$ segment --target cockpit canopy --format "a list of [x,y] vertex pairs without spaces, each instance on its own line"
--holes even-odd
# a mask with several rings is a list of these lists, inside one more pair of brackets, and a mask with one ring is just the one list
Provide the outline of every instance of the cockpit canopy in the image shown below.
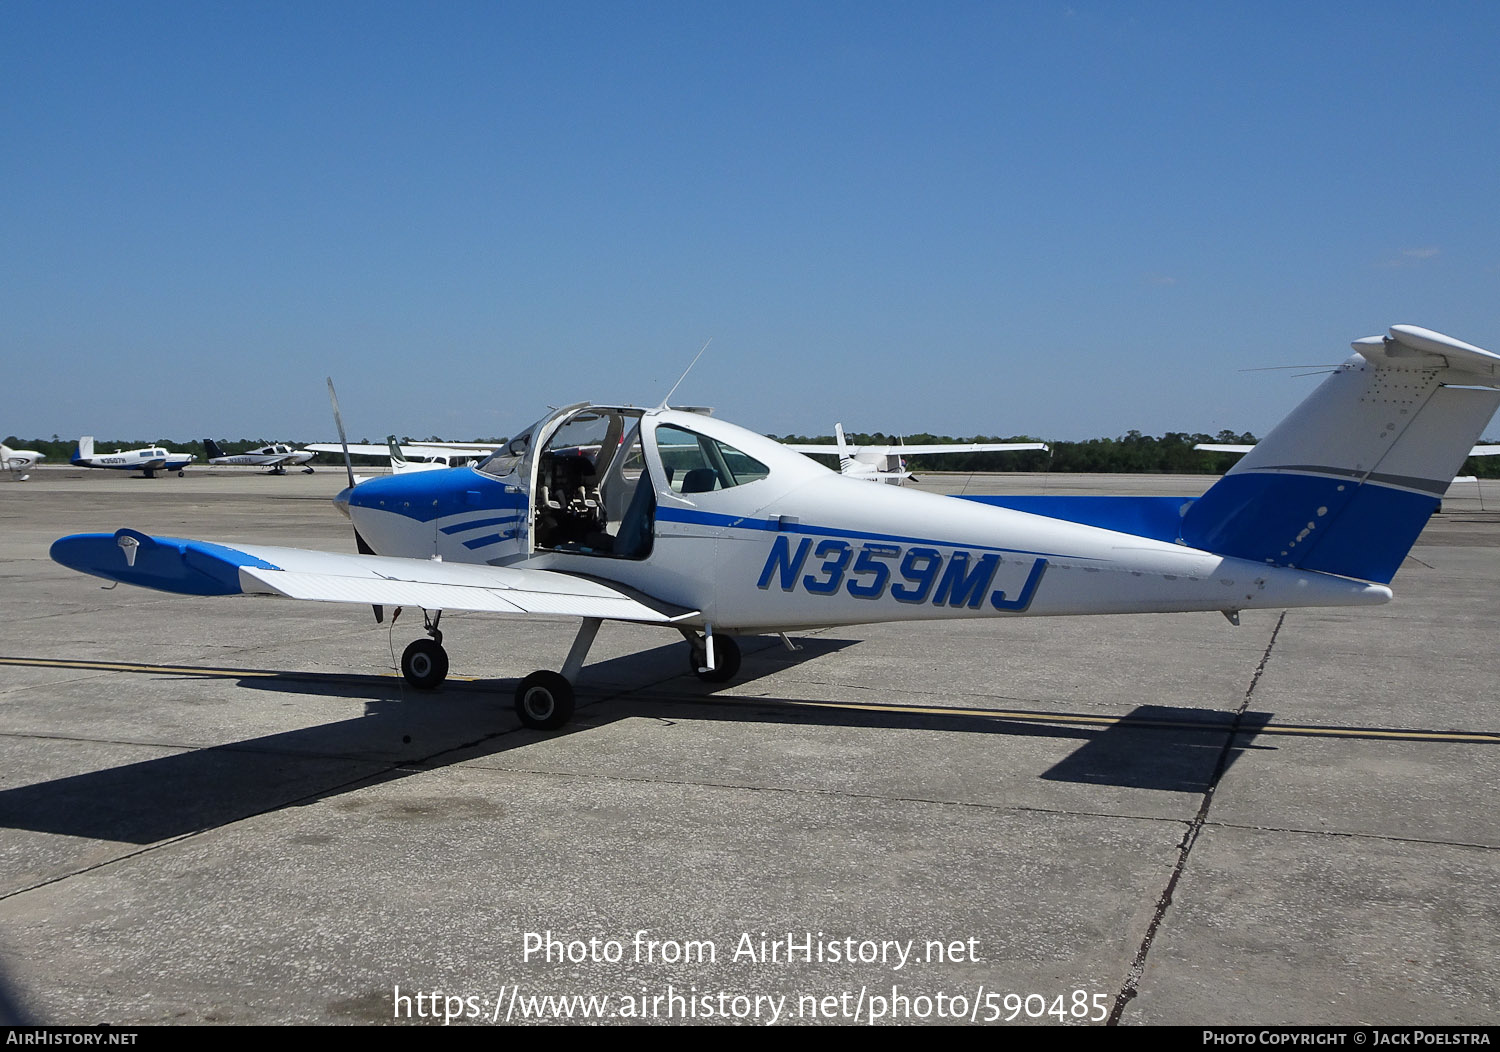
[[[643,559],[651,549],[658,500],[698,502],[722,491],[743,491],[753,504],[759,504],[749,487],[758,489],[774,474],[826,473],[826,469],[768,439],[694,411],[600,406],[581,403],[559,409],[521,431],[477,466],[479,471],[528,493],[533,511],[532,544],[534,548]],[[764,489],[767,501],[778,486]]]

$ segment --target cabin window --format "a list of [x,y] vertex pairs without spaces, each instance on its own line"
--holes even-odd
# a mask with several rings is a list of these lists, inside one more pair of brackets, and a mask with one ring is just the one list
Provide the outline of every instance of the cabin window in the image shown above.
[[479,464],[479,470],[502,479],[512,473],[529,448],[535,424],[507,442]]
[[769,475],[769,468],[743,452],[721,441],[671,425],[661,425],[655,432],[658,451],[674,492],[687,495],[731,488],[760,480]]

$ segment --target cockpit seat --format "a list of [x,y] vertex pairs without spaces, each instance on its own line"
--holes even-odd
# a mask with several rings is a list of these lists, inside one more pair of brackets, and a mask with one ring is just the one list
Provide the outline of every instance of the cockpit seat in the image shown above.
[[684,474],[681,493],[685,494],[709,492],[715,489],[718,481],[717,475],[712,468],[704,467],[692,468]]

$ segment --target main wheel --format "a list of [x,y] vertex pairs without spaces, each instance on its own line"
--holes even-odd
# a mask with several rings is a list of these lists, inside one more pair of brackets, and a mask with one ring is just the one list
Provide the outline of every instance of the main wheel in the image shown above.
[[737,674],[741,666],[741,652],[737,643],[731,636],[714,636],[714,645],[716,666],[713,670],[705,672],[700,669],[706,658],[701,642],[695,642],[690,648],[689,657],[691,670],[703,681],[717,683],[727,682]]
[[573,713],[575,699],[572,685],[559,673],[544,670],[533,673],[526,677],[517,688],[515,696],[515,709],[523,725],[536,729],[550,730],[559,728],[568,722]]
[[445,650],[440,644],[430,638],[419,638],[408,645],[402,656],[401,667],[403,676],[412,686],[422,689],[435,689],[445,680],[449,667],[449,660]]

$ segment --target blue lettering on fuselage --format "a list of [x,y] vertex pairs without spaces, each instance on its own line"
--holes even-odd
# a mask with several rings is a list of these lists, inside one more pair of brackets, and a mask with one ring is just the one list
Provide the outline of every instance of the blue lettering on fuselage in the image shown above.
[[904,548],[893,544],[867,543],[857,547],[844,540],[799,538],[794,550],[789,535],[776,536],[756,586],[768,591],[773,585],[788,593],[799,587],[809,595],[832,596],[842,590],[860,599],[880,599],[888,592],[896,601],[908,604],[927,603],[979,610],[987,597],[992,607],[1000,611],[1021,611],[1029,607],[1046,568],[1047,558],[1034,558],[1024,584],[1015,598],[1008,598],[1005,590],[990,590],[1003,558],[995,552],[977,554],[960,548],[946,554],[936,548],[924,546]]

